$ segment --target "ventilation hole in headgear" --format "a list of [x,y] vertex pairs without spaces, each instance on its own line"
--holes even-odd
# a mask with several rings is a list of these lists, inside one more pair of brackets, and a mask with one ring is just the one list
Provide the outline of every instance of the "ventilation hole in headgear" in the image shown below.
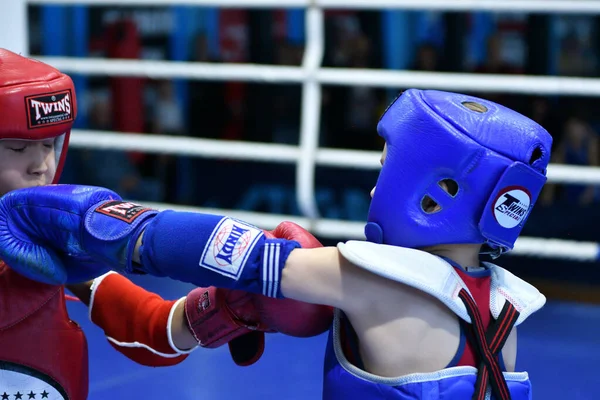
[[460,103],[464,106],[470,110],[476,112],[480,113],[484,113],[488,111],[487,107],[480,103],[474,102],[467,101]]
[[459,188],[458,184],[455,180],[451,179],[447,178],[449,179],[444,179],[439,181],[438,184],[442,189],[452,197],[454,197],[457,195]]
[[424,212],[428,214],[432,214],[438,212],[442,209],[437,202],[430,197],[431,196],[425,195],[421,201],[421,207]]
[[543,154],[542,148],[538,147],[533,151],[529,161],[529,164],[532,165],[537,161],[542,158]]

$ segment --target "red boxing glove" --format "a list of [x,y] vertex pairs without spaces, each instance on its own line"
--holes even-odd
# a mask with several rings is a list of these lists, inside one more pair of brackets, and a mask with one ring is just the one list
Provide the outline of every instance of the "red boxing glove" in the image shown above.
[[237,365],[246,366],[253,364],[262,356],[264,349],[264,332],[275,332],[261,321],[261,316],[256,307],[253,300],[254,295],[246,292],[212,287],[207,288],[198,288],[189,293],[186,299],[185,308],[186,317],[189,328],[201,347],[216,348],[228,343],[233,360]]
[[301,246],[303,248],[319,248],[323,246],[316,237],[296,223],[289,221],[284,221],[277,226],[273,231],[264,231],[266,237],[270,239],[278,238],[297,241]]

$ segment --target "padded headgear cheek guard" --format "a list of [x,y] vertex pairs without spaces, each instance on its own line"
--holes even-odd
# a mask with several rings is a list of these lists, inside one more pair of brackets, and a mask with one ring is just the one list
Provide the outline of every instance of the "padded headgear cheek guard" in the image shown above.
[[[419,248],[442,244],[486,244],[499,254],[512,248],[546,180],[545,173],[549,161],[552,138],[541,126],[518,113],[492,102],[466,95],[437,91],[422,91],[413,89],[405,92],[387,109],[378,125],[378,132],[386,140],[387,155],[378,180],[371,204],[365,232],[368,241],[413,248]],[[458,191],[447,191],[442,188],[442,181],[453,181]],[[435,212],[425,206],[432,203],[437,205]]]
[[57,183],[60,177],[66,156],[70,134],[77,112],[77,106],[74,86],[71,78],[51,66],[0,48],[0,108],[2,117],[0,123],[0,139],[39,140],[55,138],[55,153],[57,169],[52,183]]

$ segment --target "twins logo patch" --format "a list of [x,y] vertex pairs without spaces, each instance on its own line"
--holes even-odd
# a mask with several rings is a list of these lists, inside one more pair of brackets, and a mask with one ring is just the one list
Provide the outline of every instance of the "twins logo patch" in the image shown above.
[[142,214],[146,212],[151,210],[151,209],[135,203],[119,201],[109,201],[99,206],[95,211],[99,213],[107,215],[121,220],[129,224],[130,224],[138,217]]
[[258,239],[265,234],[260,229],[236,220],[224,217],[213,231],[200,259],[200,266],[210,269],[223,275],[237,279],[241,273],[249,255],[252,251],[256,244]]
[[519,225],[527,215],[531,202],[530,196],[526,190],[526,189],[519,187],[508,187],[503,190],[498,197],[493,207],[494,215],[497,222],[504,228],[513,228]]
[[62,91],[31,96],[27,96],[25,99],[28,118],[28,128],[31,129],[60,124],[70,122],[74,120],[74,112],[72,102],[72,95],[71,90],[64,90]]

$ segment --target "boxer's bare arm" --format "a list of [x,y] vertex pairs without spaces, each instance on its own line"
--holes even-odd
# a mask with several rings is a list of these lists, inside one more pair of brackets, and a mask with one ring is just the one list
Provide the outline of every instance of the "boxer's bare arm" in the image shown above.
[[513,372],[515,371],[517,352],[517,329],[518,328],[514,327],[506,341],[504,346],[502,350],[502,354],[505,367],[507,372]]
[[[340,254],[336,247],[313,249],[296,249],[291,254],[282,273],[281,289],[284,296],[307,302],[327,304],[343,310],[350,321],[359,339],[361,355],[366,371],[380,375],[392,377],[420,371],[431,371],[442,369],[453,357],[459,342],[459,326],[457,317],[440,302],[426,294],[402,284],[379,276],[353,265]],[[422,357],[425,348],[432,354],[427,357]]]
[[[314,249],[296,249],[292,251],[282,272],[281,289],[284,297],[313,304],[329,305],[349,311],[355,309],[355,305],[363,308],[365,299],[358,299],[354,294],[365,289],[365,284],[369,281],[383,279],[373,274],[358,268],[342,257],[336,247],[327,247]],[[142,243],[143,232],[138,239],[133,254],[133,262],[140,263],[139,250]]]
[[144,234],[145,231],[141,233],[136,242],[136,243],[132,257],[132,261],[139,264],[140,263],[140,259],[139,250],[142,244],[142,242]]
[[173,343],[177,349],[184,351],[191,349],[199,345],[189,328],[185,313],[185,302],[181,301],[175,308],[171,322],[171,332]]
[[375,300],[375,295],[364,296],[360,295],[383,279],[376,275],[357,267],[348,261],[341,255],[336,247],[326,247],[314,249],[295,249],[291,253],[282,272],[281,285],[282,292],[285,297],[314,304],[323,304],[342,309],[348,312],[359,312],[369,307],[369,299]]

